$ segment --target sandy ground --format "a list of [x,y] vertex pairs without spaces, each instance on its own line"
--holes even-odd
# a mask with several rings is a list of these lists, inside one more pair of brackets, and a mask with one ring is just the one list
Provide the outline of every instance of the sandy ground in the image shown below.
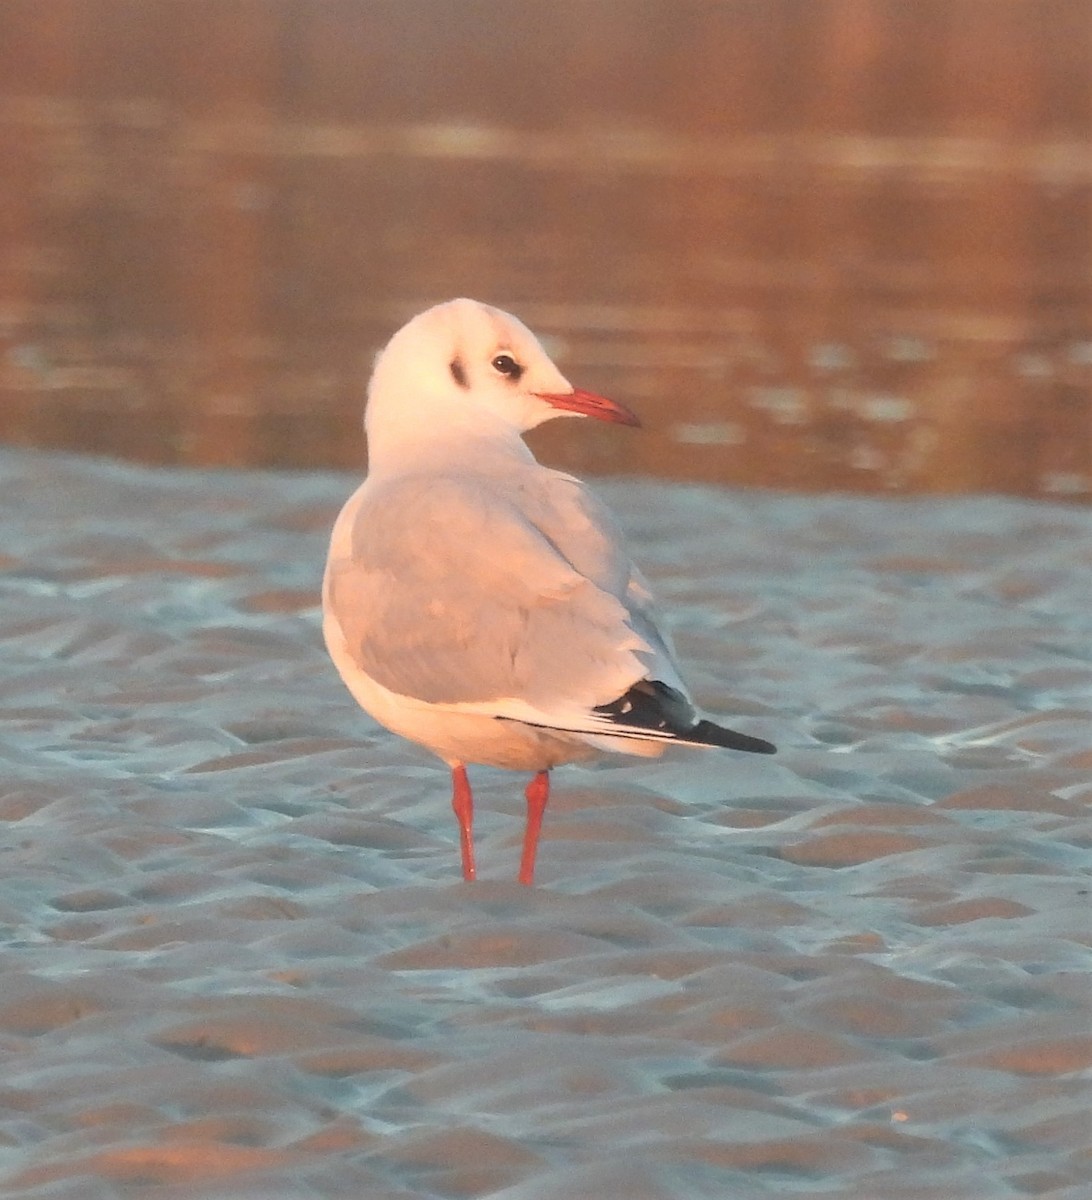
[[668,609],[695,689],[706,706],[784,747],[775,759],[696,752],[667,761],[558,771],[533,891],[515,884],[523,778],[479,769],[479,884],[463,884],[444,768],[370,724],[344,692],[321,648],[315,600],[328,525],[352,482],[343,476],[164,471],[4,451],[0,676],[0,851],[0,1162],[4,1197],[171,1200],[466,1197],[540,1200],[803,1196],[895,1200],[1092,1196],[1092,903],[1089,896],[1092,782],[1092,511],[997,499],[886,501],[745,494],[653,483],[604,483]]

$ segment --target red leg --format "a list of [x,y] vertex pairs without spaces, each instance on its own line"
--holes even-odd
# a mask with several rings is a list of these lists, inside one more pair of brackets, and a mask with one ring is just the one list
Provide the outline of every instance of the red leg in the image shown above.
[[544,813],[549,797],[549,774],[547,769],[537,773],[528,786],[525,793],[528,807],[527,819],[519,877],[519,882],[525,885],[531,885],[533,881],[538,842]]
[[472,831],[473,811],[473,798],[465,766],[459,763],[452,768],[452,781],[453,787],[452,806],[459,824],[463,874],[464,880],[473,881],[476,877]]

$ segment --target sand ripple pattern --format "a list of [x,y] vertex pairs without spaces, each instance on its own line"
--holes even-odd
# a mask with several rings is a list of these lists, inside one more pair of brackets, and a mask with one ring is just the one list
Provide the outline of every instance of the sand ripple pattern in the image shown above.
[[1092,512],[999,499],[890,501],[749,494],[638,481],[603,484],[675,620],[676,639],[702,702],[784,747],[772,761],[713,754],[558,773],[534,891],[513,883],[522,819],[517,778],[480,771],[480,884],[462,884],[444,769],[367,722],[344,693],[320,646],[316,594],[328,524],[350,485],[345,476],[166,471],[12,451],[0,453],[0,756],[0,1047],[0,1189],[5,1197],[75,1200],[303,1200],[307,1198],[552,1200],[828,1196],[844,1200],[1078,1200],[1092,1194],[1089,862],[1092,842]]

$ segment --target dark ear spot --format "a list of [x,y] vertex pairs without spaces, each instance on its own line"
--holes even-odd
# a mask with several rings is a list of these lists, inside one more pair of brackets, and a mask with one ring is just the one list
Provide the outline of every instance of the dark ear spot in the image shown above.
[[465,389],[468,387],[468,382],[465,368],[460,358],[455,357],[449,365],[450,372],[457,385]]

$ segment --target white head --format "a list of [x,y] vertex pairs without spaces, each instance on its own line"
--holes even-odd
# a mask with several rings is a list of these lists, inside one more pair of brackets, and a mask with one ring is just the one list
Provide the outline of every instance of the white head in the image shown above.
[[574,389],[551,361],[534,335],[516,317],[470,299],[456,299],[428,309],[403,326],[378,355],[368,391],[366,422],[373,464],[378,442],[416,442],[463,436],[517,439],[523,433],[557,416],[581,416],[634,426],[638,419],[621,405],[591,393]]

